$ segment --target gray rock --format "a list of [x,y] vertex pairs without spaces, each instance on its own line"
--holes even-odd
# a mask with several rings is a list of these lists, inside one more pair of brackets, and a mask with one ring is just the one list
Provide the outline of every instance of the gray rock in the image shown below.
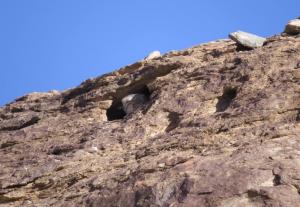
[[122,103],[123,109],[127,115],[132,113],[141,106],[147,101],[147,97],[143,94],[131,94],[126,96],[122,99]]
[[237,32],[230,33],[229,36],[232,40],[245,47],[251,48],[255,48],[263,46],[263,45],[266,40],[267,39],[253,34],[241,31],[237,31]]
[[161,55],[160,51],[154,51],[152,52],[148,55],[148,56],[143,59],[145,60],[150,60],[161,56]]
[[300,19],[295,19],[290,21],[289,21],[285,28],[285,31],[284,32],[291,35],[295,35],[300,34]]

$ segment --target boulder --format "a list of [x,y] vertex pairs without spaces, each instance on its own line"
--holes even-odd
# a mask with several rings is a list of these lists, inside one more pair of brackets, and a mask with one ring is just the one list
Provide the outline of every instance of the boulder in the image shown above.
[[146,102],[147,99],[145,95],[143,94],[131,94],[126,96],[122,99],[122,103],[123,109],[126,114],[130,114],[132,113]]
[[237,32],[230,33],[229,36],[232,40],[245,47],[250,48],[255,48],[263,46],[263,45],[266,40],[267,39],[253,34],[241,31],[237,31]]
[[154,51],[152,52],[148,55],[148,56],[143,59],[145,60],[149,60],[160,57],[161,55],[160,51]]
[[284,32],[290,35],[295,35],[300,34],[300,19],[295,19],[290,21],[289,21],[285,28],[285,31]]

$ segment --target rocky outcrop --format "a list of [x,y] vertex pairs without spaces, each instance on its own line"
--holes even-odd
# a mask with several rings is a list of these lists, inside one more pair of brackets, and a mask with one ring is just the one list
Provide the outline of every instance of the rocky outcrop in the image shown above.
[[251,49],[263,46],[264,42],[265,44],[266,39],[262,37],[249,33],[241,31],[237,31],[237,32],[230,33],[229,36],[231,39],[239,44],[240,44],[240,46]]
[[[276,207],[281,206],[296,207],[300,206],[300,85],[300,36],[277,35],[266,39],[264,46],[250,50],[241,47],[231,40],[221,40],[196,46],[183,51],[174,51],[153,59],[138,62],[97,78],[87,80],[77,87],[63,92],[35,93],[24,96],[0,109],[0,206],[125,206],[219,207]],[[132,113],[126,114],[122,105],[122,99],[130,94],[142,94],[147,100]]]
[[160,51],[155,51],[151,52],[148,56],[143,59],[145,60],[149,60],[157,58],[161,56],[161,55]]
[[285,28],[285,31],[284,32],[291,35],[296,35],[300,34],[300,18],[296,19],[289,21]]

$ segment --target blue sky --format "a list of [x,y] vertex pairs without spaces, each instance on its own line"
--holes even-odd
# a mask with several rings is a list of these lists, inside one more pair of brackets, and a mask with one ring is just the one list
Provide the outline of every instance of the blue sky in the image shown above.
[[153,50],[159,50],[164,53],[170,50],[182,49],[208,41],[227,37],[228,33],[237,30],[243,30],[263,36],[270,36],[282,32],[287,21],[300,16],[300,0],[253,0],[249,1],[233,0],[208,0],[204,1],[196,0],[125,0],[0,0],[0,105],[7,103],[24,94],[35,91],[62,90],[76,86],[86,79],[112,71],[141,59]]

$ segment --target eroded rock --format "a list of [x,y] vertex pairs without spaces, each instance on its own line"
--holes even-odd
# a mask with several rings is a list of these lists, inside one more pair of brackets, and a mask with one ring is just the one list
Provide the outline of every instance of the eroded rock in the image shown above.
[[[270,37],[262,49],[239,52],[239,46],[230,40],[220,40],[196,46],[183,51],[171,52],[150,61],[141,61],[124,67],[117,71],[83,82],[80,86],[62,92],[42,93],[35,93],[22,97],[0,109],[0,205],[7,206],[115,206],[130,207],[134,206],[219,207],[233,206],[272,207],[284,206],[298,207],[300,202],[300,154],[300,122],[299,73],[300,39],[286,35]],[[251,42],[250,46],[262,45]]]

